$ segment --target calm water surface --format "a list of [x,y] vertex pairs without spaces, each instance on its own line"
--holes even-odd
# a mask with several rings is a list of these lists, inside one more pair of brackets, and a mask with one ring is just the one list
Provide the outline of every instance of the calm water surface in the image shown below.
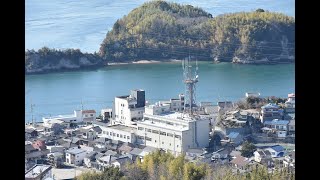
[[[56,115],[61,114],[71,114],[76,109],[81,109],[81,99],[85,109],[94,109],[99,113],[102,108],[111,107],[114,97],[120,95],[127,95],[131,89],[140,88],[146,90],[146,99],[152,102],[177,97],[179,93],[184,93],[184,85],[182,81],[182,67],[180,63],[164,63],[162,64],[147,64],[129,65],[111,66],[95,70],[88,70],[73,72],[66,72],[35,75],[27,75],[25,79],[26,97],[25,95],[26,107],[26,121],[31,120],[30,107],[30,103],[35,104],[34,113],[37,121],[40,121],[42,116]],[[208,62],[199,62],[199,82],[197,85],[197,101],[207,101],[216,102],[220,100],[237,100],[245,96],[245,92],[252,91],[258,91],[264,96],[269,96],[274,95],[286,98],[287,94],[295,91],[295,64],[271,65],[240,65],[227,63],[211,64]]]

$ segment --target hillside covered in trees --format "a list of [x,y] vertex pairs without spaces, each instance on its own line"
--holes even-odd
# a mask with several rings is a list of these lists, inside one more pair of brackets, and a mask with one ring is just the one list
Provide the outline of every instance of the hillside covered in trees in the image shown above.
[[127,166],[120,171],[118,168],[110,167],[103,172],[86,172],[75,178],[78,180],[96,180],[100,179],[119,180],[259,180],[295,180],[295,172],[291,171],[286,168],[276,168],[273,173],[269,173],[265,166],[260,166],[246,167],[250,170],[246,173],[234,172],[231,167],[227,166],[221,167],[212,167],[205,163],[195,163],[186,161],[183,155],[181,155],[175,158],[171,153],[161,153],[159,150],[144,157],[143,163],[138,160],[133,164],[127,164]]
[[103,66],[104,62],[102,58],[96,54],[83,53],[78,49],[71,49],[61,50],[51,49],[44,47],[37,51],[31,50],[27,50],[25,53],[25,74],[39,73],[55,71],[61,70],[76,69],[90,67],[98,67]]
[[133,10],[126,16],[116,21],[111,31],[108,32],[101,45],[99,53],[101,57],[109,61],[120,62],[147,59],[163,60],[166,59],[181,59],[187,57],[189,54],[196,57],[200,60],[233,62],[238,63],[269,63],[290,62],[294,62],[295,34],[295,19],[280,13],[275,13],[269,12],[259,9],[253,12],[245,12],[226,14],[214,17],[200,8],[189,5],[182,5],[175,3],[170,3],[163,1],[152,1],[145,3],[141,6]]

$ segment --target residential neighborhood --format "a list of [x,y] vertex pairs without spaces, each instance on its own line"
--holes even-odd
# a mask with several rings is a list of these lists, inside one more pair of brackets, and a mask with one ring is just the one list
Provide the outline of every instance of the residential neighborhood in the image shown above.
[[[215,105],[208,102],[203,102],[193,110],[197,113],[192,114],[185,110],[185,96],[181,94],[167,101],[161,101],[151,104],[146,101],[144,89],[132,90],[130,95],[119,96],[115,97],[114,106],[101,111],[101,114],[96,114],[96,110],[75,110],[74,114],[43,117],[43,122],[27,123],[25,127],[25,177],[30,179],[36,176],[46,177],[54,179],[60,176],[54,172],[68,171],[83,172],[87,170],[94,171],[102,171],[106,168],[111,166],[123,169],[126,164],[131,164],[137,161],[143,162],[145,156],[158,150],[171,153],[175,156],[184,154],[186,159],[191,162],[204,162],[214,166],[229,166],[243,173],[250,170],[256,164],[267,167],[271,171],[276,167],[295,168],[295,148],[294,143],[295,137],[294,94],[289,94],[287,100],[282,104],[269,102],[260,107],[249,109],[240,109],[236,102],[219,102]],[[255,147],[249,155],[244,155],[243,150],[244,143],[250,143]],[[70,178],[74,178],[76,173],[69,173]],[[258,95],[243,98],[260,98]]]

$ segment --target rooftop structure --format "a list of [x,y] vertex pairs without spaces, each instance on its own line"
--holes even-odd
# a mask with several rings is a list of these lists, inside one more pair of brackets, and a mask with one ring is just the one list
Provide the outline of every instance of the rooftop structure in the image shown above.
[[53,168],[49,165],[45,165],[37,164],[36,165],[32,167],[32,168],[25,172],[25,179],[28,180],[44,179],[48,178],[52,178],[52,174],[51,169]]

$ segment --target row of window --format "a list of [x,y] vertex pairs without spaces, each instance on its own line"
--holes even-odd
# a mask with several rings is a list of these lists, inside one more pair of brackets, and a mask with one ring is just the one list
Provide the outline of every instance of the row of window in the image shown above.
[[[152,138],[146,136],[145,139],[147,141],[152,141]],[[139,136],[136,138],[143,140],[144,140],[144,136]],[[157,140],[154,140],[155,143],[157,143]],[[169,143],[169,147],[170,146],[173,144]],[[163,140],[162,143],[163,144],[164,144]],[[179,147],[179,145],[176,146]]]
[[[146,128],[145,127],[146,132],[150,132],[151,134],[151,132],[155,134],[159,134],[165,136],[173,137],[173,134],[171,133],[167,133],[163,131],[154,130]],[[181,140],[181,136],[179,135],[175,135],[175,138],[177,138]],[[145,129],[142,127],[138,127],[138,130],[142,131]]]
[[107,135],[119,137],[125,139],[130,139],[130,136],[128,136],[124,135],[111,132],[110,133],[107,131],[102,131],[104,132],[102,133]]

